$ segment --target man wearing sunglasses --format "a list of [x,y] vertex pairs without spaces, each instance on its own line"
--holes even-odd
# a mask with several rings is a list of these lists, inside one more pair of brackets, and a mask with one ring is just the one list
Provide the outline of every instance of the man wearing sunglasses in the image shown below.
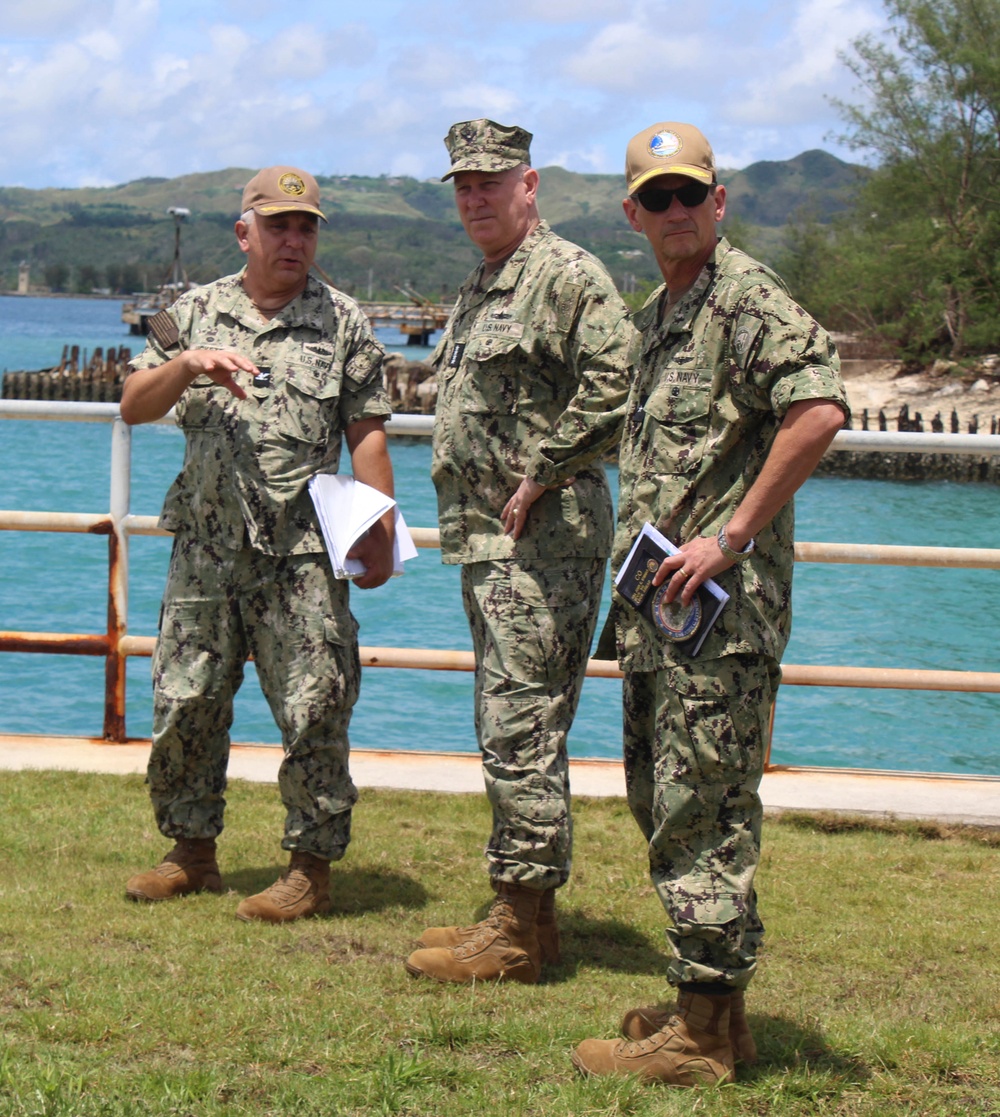
[[727,204],[708,140],[692,125],[663,121],[641,131],[627,145],[625,217],[650,243],[665,282],[633,318],[642,335],[621,448],[619,518],[612,558],[613,571],[620,568],[643,524],[649,521],[681,549],[661,563],[652,580],[684,616],[704,580],[714,578],[731,597],[694,657],[618,598],[612,603],[619,659],[624,671],[624,755],[630,808],[647,841],[651,879],[672,922],[667,979],[677,992],[677,1005],[631,1009],[622,1020],[623,1040],[585,1040],[572,1059],[585,1074],[632,1073],[678,1086],[730,1081],[737,1061],[752,1062],[757,1052],[745,1017],[744,992],[754,973],[763,927],[757,913],[754,877],[759,858],[762,811],[758,793],[780,661],[789,634],[793,544],[792,495],[808,477],[849,413],[835,350],[826,332],[790,298],[778,276],[716,235]]

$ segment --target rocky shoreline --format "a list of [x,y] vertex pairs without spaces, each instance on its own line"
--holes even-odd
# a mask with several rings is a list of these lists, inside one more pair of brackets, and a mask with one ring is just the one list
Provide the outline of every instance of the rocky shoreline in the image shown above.
[[[852,356],[841,361],[852,416],[851,429],[992,434],[1000,433],[1000,356],[990,355],[964,366],[940,360],[926,369],[916,370],[899,362]],[[816,471],[825,475],[898,480],[946,479],[958,482],[1000,483],[1000,456],[934,453],[852,452],[829,450]],[[437,384],[429,364],[407,360],[402,354],[392,354],[386,364],[386,383],[395,411],[433,413]]]
[[[1000,434],[1000,356],[990,354],[964,366],[941,360],[926,369],[917,370],[898,362],[846,358],[842,363],[845,384],[852,411],[851,429],[929,431],[939,430],[948,433]],[[1000,456],[937,453],[847,452],[828,450],[816,472],[827,475],[899,480],[949,480],[959,482],[1000,483]]]
[[920,415],[928,430],[936,415],[941,415],[945,430],[950,430],[949,420],[952,412],[956,412],[962,434],[974,427],[981,433],[991,433],[991,420],[995,429],[1000,410],[1000,355],[987,355],[966,366],[946,361],[937,361],[927,369],[915,369],[899,362],[849,358],[842,360],[842,371],[855,420],[855,429],[859,429],[863,412],[867,410],[874,429],[879,429],[873,418],[881,411],[894,420],[905,406],[913,419]]

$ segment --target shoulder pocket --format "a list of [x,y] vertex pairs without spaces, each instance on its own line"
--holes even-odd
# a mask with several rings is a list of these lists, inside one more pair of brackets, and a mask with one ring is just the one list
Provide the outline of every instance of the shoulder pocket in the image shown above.
[[763,335],[764,323],[760,317],[754,314],[744,312],[739,317],[732,338],[732,348],[734,361],[740,369],[746,371],[753,363],[759,350]]

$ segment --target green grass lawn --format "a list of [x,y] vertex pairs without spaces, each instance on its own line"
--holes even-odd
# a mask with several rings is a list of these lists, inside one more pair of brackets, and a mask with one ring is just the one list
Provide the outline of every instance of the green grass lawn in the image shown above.
[[769,936],[747,1004],[762,1061],[724,1089],[674,1090],[624,1079],[582,1080],[571,1068],[569,1051],[586,1036],[613,1036],[625,1009],[665,998],[663,913],[649,884],[639,832],[621,800],[577,800],[574,875],[559,897],[565,959],[536,986],[446,987],[409,978],[401,964],[425,925],[468,920],[489,897],[481,851],[489,822],[484,797],[366,790],[355,812],[354,843],[335,871],[333,915],[288,926],[243,924],[233,917],[239,899],[269,885],[287,860],[279,848],[281,810],[275,787],[234,782],[219,857],[228,892],[145,906],[124,901],[128,875],[153,864],[169,846],[155,831],[140,778],[45,772],[4,773],[0,815],[0,1115],[349,1115],[671,1115],[675,1114],[1000,1115],[1000,961],[996,944],[1000,899],[1000,836],[993,832],[852,824],[799,818],[767,822],[759,889]]

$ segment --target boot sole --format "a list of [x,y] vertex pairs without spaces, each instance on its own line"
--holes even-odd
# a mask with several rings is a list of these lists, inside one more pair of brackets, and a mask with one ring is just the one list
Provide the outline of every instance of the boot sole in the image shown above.
[[593,1071],[582,1062],[574,1051],[571,1057],[571,1062],[578,1073],[587,1078],[594,1078],[617,1076],[652,1083],[662,1083],[668,1086],[685,1089],[726,1085],[736,1081],[735,1071],[729,1071],[726,1075],[717,1077],[686,1074],[687,1081],[675,1081],[671,1078],[648,1074],[641,1071],[615,1067],[600,1071]]
[[444,985],[494,984],[500,981],[508,981],[521,984],[532,985],[538,984],[538,979],[534,977],[522,978],[513,973],[501,973],[495,978],[485,979],[472,975],[467,979],[439,977],[418,968],[406,961],[403,966],[411,976],[428,979]]
[[267,923],[273,925],[285,924],[329,914],[332,909],[332,902],[310,912],[281,919],[271,919],[257,915],[249,915],[242,913],[237,909],[235,916],[238,920],[247,923]]
[[223,887],[214,888],[209,886],[186,890],[163,896],[150,896],[140,891],[126,889],[125,894],[126,899],[134,902],[157,903],[205,892],[217,895],[221,895],[224,891]]

